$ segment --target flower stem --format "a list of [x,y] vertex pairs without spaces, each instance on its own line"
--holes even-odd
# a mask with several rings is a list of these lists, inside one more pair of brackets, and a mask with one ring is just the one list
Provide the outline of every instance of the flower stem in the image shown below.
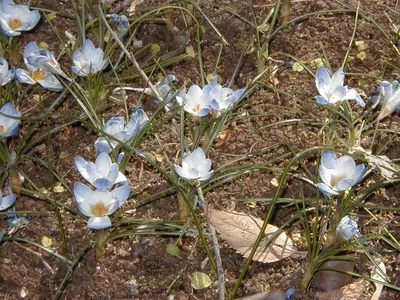
[[106,236],[104,229],[98,229],[100,230],[96,230],[96,256],[97,258],[101,258],[104,254],[104,251]]

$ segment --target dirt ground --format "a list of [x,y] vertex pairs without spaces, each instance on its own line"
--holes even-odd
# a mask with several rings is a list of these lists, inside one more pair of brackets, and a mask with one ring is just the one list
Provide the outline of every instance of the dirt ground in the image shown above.
[[[138,235],[115,240],[107,244],[103,258],[97,259],[94,246],[85,251],[87,243],[94,240],[94,233],[85,227],[87,222],[62,209],[63,227],[66,235],[67,253],[65,257],[73,261],[81,251],[85,253],[72,273],[66,262],[39,248],[22,242],[3,242],[0,247],[0,296],[4,299],[52,299],[61,285],[61,299],[217,299],[218,278],[209,263],[203,264],[207,256],[197,236],[179,239],[179,258],[166,253],[168,244],[177,242],[178,236],[158,235]],[[341,66],[354,32],[356,1],[346,1],[353,9],[346,8],[337,1],[307,0],[299,1],[293,0],[290,13],[291,18],[322,10],[340,9],[340,12],[309,15],[281,29],[270,43],[270,58],[265,67],[278,66],[272,82],[263,77],[255,89],[238,108],[238,113],[228,126],[231,134],[229,141],[210,150],[209,155],[213,162],[213,168],[217,168],[238,156],[277,144],[274,150],[255,155],[235,165],[265,162],[288,152],[285,141],[297,152],[320,144],[319,128],[312,125],[313,121],[322,119],[326,111],[312,99],[317,93],[313,76],[304,70],[300,72],[291,67],[294,61],[307,62],[319,58],[326,52],[333,70]],[[239,60],[243,56],[234,84],[234,88],[242,88],[258,75],[257,55],[255,45],[255,28],[237,16],[260,24],[273,6],[274,1],[200,1],[198,5],[230,45],[223,47],[217,72],[225,85],[233,74]],[[393,43],[397,42],[389,17],[394,24],[400,25],[400,10],[394,11],[396,1],[360,1],[360,12],[354,39],[368,44],[364,58],[356,46],[352,45],[347,73],[358,73],[347,81],[348,85],[357,89],[366,101],[373,95],[378,84],[376,77],[380,77],[386,67],[385,80],[399,79],[400,72],[387,63],[396,63],[396,57],[387,38],[377,29],[377,23]],[[154,200],[152,196],[167,189],[170,185],[165,180],[157,179],[142,188],[157,172],[138,157],[133,155],[125,172],[135,196],[123,208],[131,218],[139,219],[172,221],[178,219],[176,194],[172,193]],[[29,155],[46,160],[50,154],[55,170],[70,186],[82,179],[74,167],[73,158],[79,155],[92,162],[96,154],[92,146],[98,135],[80,124],[74,124],[52,135],[50,143],[46,140],[30,151]],[[297,289],[292,299],[321,299],[313,286],[307,291],[301,290],[301,280],[307,266],[307,256],[303,254],[271,264],[253,262],[238,292],[237,297],[248,296],[269,289]],[[205,198],[213,207],[238,211],[262,218],[268,210],[267,202],[246,204],[237,200],[252,198],[271,198],[275,190],[272,180],[279,177],[279,172],[263,170],[249,173],[206,193]],[[186,29],[180,12],[173,12],[175,30],[164,22],[145,22],[138,27],[136,39],[143,41],[143,45],[154,43],[160,44],[162,56],[186,45]],[[55,252],[62,253],[60,231],[53,213],[33,215],[30,223],[14,236],[41,244],[44,236],[51,238]],[[204,28],[201,38],[205,74],[213,73],[223,41],[197,9],[193,12]],[[229,298],[243,266],[244,258],[220,239],[221,253]],[[391,283],[400,287],[399,253],[385,243],[378,241],[371,246],[372,252],[382,257]],[[34,31],[22,34],[20,44],[24,45],[31,41],[48,43],[50,49],[58,53],[60,45],[52,27],[44,18]],[[49,170],[29,158],[20,159],[19,166],[39,188],[49,189],[57,181],[49,176]],[[186,58],[165,68],[167,73],[175,74],[180,80],[178,87],[186,81],[201,84],[197,59]],[[369,205],[399,207],[400,185],[376,192],[368,200]],[[24,194],[16,200],[17,211],[54,211],[53,204]],[[158,134],[170,158],[176,157],[179,150],[179,140],[169,127],[159,128]],[[387,134],[377,135],[377,145],[384,145],[381,154],[393,159],[400,159],[398,136],[387,142]],[[73,11],[69,1],[40,0],[32,2],[32,6],[53,10],[72,16]],[[25,97],[20,106],[23,116],[40,115],[41,109],[34,90]],[[157,108],[151,97],[140,98],[139,93],[128,93],[130,111],[140,102],[150,117]],[[398,211],[383,211],[374,211],[381,219],[386,221],[394,236],[400,238]],[[194,290],[191,286],[191,274],[196,271],[206,272],[214,282],[208,289]],[[55,115],[72,115],[80,112],[80,108],[72,97],[67,97],[54,111]],[[50,22],[62,35],[67,28],[73,35],[78,30],[73,19],[60,16]],[[296,209],[278,206],[270,223],[280,226],[295,213]],[[302,227],[295,222],[287,232],[302,253],[307,250],[304,240],[294,238],[302,234]],[[162,154],[155,136],[151,136],[138,148],[155,156]],[[300,183],[293,178],[284,189],[282,197],[299,197]],[[356,212],[362,232],[377,225],[366,212]],[[75,207],[76,203],[68,190],[56,194],[57,200]],[[122,103],[115,102],[103,115],[105,120],[123,111]],[[400,120],[393,114],[380,126],[400,129]],[[384,288],[380,299],[400,299],[400,292]],[[302,184],[303,195],[310,200],[317,195],[315,188]],[[355,268],[368,275],[369,267],[361,254]],[[136,14],[140,15],[158,3],[146,1],[137,7]],[[45,105],[50,105],[59,94],[45,92]],[[374,289],[370,284],[363,292],[364,296],[355,299],[369,299]],[[21,127],[15,145],[29,127],[28,119]],[[299,120],[278,126],[265,127],[275,122],[295,119]],[[132,79],[131,86],[142,87],[143,83],[138,79]],[[197,51],[195,36],[191,33],[189,41]],[[0,215],[0,228],[6,229],[5,217]],[[54,119],[49,121],[52,127],[66,120]],[[274,167],[282,168],[288,160],[280,160]],[[364,108],[353,106],[359,114]],[[165,14],[159,13],[156,18],[166,18]],[[271,89],[271,83],[275,84],[276,90]]]

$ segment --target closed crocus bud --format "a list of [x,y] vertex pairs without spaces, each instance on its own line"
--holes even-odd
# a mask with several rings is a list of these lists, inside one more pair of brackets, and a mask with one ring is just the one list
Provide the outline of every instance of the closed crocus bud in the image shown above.
[[321,163],[319,167],[319,171],[320,177],[323,182],[317,184],[317,186],[321,192],[327,195],[338,195],[359,182],[365,172],[365,165],[363,164],[356,166],[354,160],[349,156],[343,156],[338,158],[334,152],[330,151],[323,151],[322,156]]
[[350,216],[346,216],[341,219],[341,220],[338,225],[336,231],[336,239],[338,242],[351,240],[355,235],[358,236],[362,236],[359,232],[357,223],[353,220],[352,220]]
[[382,107],[380,112],[374,123],[382,119],[396,111],[400,114],[400,84],[398,81],[394,81],[391,83],[383,80],[377,90],[377,95],[372,98],[373,100],[369,102],[375,103],[377,100]]
[[21,112],[16,109],[13,104],[9,102],[10,103],[7,103],[1,108],[0,113],[0,136],[3,137],[9,137],[15,134],[18,130],[18,126],[20,119],[21,116]]
[[209,180],[214,174],[214,172],[210,171],[212,163],[211,159],[206,159],[204,151],[200,148],[198,148],[191,153],[192,154],[187,154],[182,160],[182,166],[174,165],[174,169],[177,174],[182,178],[192,181],[192,180],[205,181]]
[[4,196],[1,192],[0,190],[0,211],[6,210],[7,209],[13,205],[16,199],[16,195],[12,193],[11,188],[9,188]]
[[27,5],[17,5],[11,0],[0,0],[0,24],[3,31],[5,35],[10,36],[17,36],[21,34],[21,31],[27,31],[32,29],[39,22],[40,18],[40,14],[37,10],[30,11]]
[[339,68],[332,77],[329,74],[327,69],[323,66],[322,66],[317,69],[316,78],[316,86],[320,95],[315,97],[318,103],[326,105],[330,105],[337,106],[341,104],[345,100],[355,100],[360,106],[365,106],[364,102],[358,93],[354,89],[350,89],[346,86],[344,86],[344,73],[342,68]]
[[107,58],[104,59],[104,51],[100,48],[96,48],[91,40],[87,39],[84,43],[81,51],[74,51],[72,57],[74,66],[71,67],[72,71],[79,76],[87,76],[90,74],[94,74],[101,71],[107,67],[109,63],[109,59]]

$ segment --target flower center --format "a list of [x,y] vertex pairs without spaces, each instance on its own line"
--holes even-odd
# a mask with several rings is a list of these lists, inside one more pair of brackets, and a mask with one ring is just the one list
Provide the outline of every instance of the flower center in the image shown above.
[[4,132],[5,130],[3,129],[5,129],[3,125],[0,125],[0,132]]
[[345,176],[333,176],[331,179],[330,184],[331,182],[331,187],[332,187],[336,186],[339,181],[345,178]]
[[99,217],[103,217],[107,210],[106,206],[102,203],[99,203],[91,207],[91,211],[94,216]]
[[32,79],[36,82],[39,80],[43,80],[47,78],[48,77],[44,74],[42,72],[40,68],[36,68],[31,75]]
[[22,24],[22,22],[17,18],[13,18],[15,19],[12,19],[9,23],[10,28],[14,30],[14,29],[19,28]]
[[201,106],[200,104],[196,104],[194,108],[194,112],[196,112],[200,110]]

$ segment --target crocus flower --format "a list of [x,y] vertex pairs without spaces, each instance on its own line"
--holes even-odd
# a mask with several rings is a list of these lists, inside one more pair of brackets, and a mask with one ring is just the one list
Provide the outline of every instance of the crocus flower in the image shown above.
[[400,84],[398,81],[394,81],[391,83],[383,80],[377,90],[376,96],[372,97],[372,98],[369,102],[373,103],[377,101],[383,106],[379,114],[374,123],[382,119],[391,114],[396,110],[400,115]]
[[176,95],[176,99],[180,106],[184,106],[184,110],[195,116],[200,117],[207,116],[210,112],[210,104],[212,99],[210,95],[211,90],[211,86],[207,85],[202,89],[197,85],[192,85],[189,89],[187,94],[181,91]]
[[116,33],[117,31],[118,36],[123,38],[126,34],[130,25],[128,18],[125,15],[111,14],[110,13],[111,23],[116,24],[117,24]]
[[212,100],[210,104],[211,108],[217,111],[221,111],[229,109],[232,106],[237,102],[240,101],[244,93],[244,89],[241,89],[234,91],[232,89],[223,87],[217,82],[217,77],[215,76],[210,83],[211,89],[210,93]]
[[32,57],[41,55],[36,43],[32,42],[25,47],[23,55],[25,64],[28,70],[20,69],[16,69],[16,76],[19,82],[32,85],[38,83],[43,87],[52,91],[59,91],[63,88],[61,84],[58,80],[53,74],[46,70],[39,67],[36,67],[30,64],[28,58],[32,61]]
[[357,236],[361,236],[361,235],[358,230],[358,226],[356,222],[352,220],[350,216],[346,216],[341,219],[336,229],[336,239],[339,241],[347,241],[352,239],[355,235]]
[[74,51],[72,57],[74,66],[71,67],[72,71],[79,76],[87,76],[90,74],[94,74],[104,69],[108,66],[109,62],[108,58],[104,59],[104,51],[100,48],[96,48],[91,40],[87,39],[84,43],[81,51]]
[[206,159],[204,151],[200,148],[196,148],[191,154],[187,154],[182,160],[182,167],[174,164],[174,170],[179,176],[188,180],[192,180],[205,181],[209,180],[214,174],[214,171],[210,171],[212,163],[211,159]]
[[103,229],[111,226],[111,222],[109,215],[113,214],[117,209],[123,205],[129,196],[131,190],[128,185],[123,185],[111,191],[104,189],[97,189],[93,191],[87,186],[79,182],[75,183],[73,188],[74,196],[78,204],[78,207],[82,214],[89,217],[87,227],[93,229]]
[[13,66],[10,70],[8,67],[8,64],[6,60],[2,57],[0,57],[0,86],[3,86],[10,82],[14,77],[15,73],[15,70]]
[[16,199],[16,195],[12,193],[11,188],[8,188],[8,189],[7,193],[3,196],[2,192],[0,190],[0,211],[4,210],[12,206],[14,203]]
[[37,10],[30,11],[27,5],[17,5],[11,0],[0,0],[0,22],[3,32],[8,36],[17,36],[21,34],[21,31],[27,31],[31,29],[36,26],[40,19],[40,14]]
[[357,166],[354,161],[350,156],[343,156],[338,159],[334,152],[330,151],[323,151],[322,156],[321,163],[319,167],[319,173],[323,183],[318,183],[317,186],[321,192],[327,195],[337,195],[358,183],[362,178],[365,171],[365,165],[361,164]]
[[[128,123],[124,125],[124,117],[114,117],[107,121],[103,129],[104,132],[114,137],[124,143],[130,143],[134,138],[140,131],[144,126],[148,119],[148,118],[143,109],[139,107],[134,110]],[[110,153],[118,144],[118,142],[113,140],[109,140],[105,137],[101,137],[97,139],[94,145],[97,152],[103,152]]]
[[81,157],[75,157],[75,165],[77,169],[82,176],[84,178],[95,187],[98,189],[110,189],[115,184],[119,183],[126,184],[127,180],[125,176],[119,171],[119,167],[117,163],[112,163],[111,159],[107,153],[101,152],[98,156],[95,162],[88,162]]
[[40,53],[35,53],[27,58],[28,63],[32,66],[36,68],[40,68],[43,70],[50,72],[50,73],[59,75],[67,79],[69,79],[69,78],[61,69],[61,67],[55,57],[54,52],[46,50],[42,50],[38,52]]
[[1,108],[0,113],[0,136],[3,137],[9,137],[15,134],[18,130],[18,125],[20,120],[21,114],[21,112],[16,109],[14,105],[10,102],[8,102]]
[[315,97],[318,103],[332,105],[336,106],[340,105],[342,101],[347,100],[355,100],[360,106],[365,106],[365,104],[358,93],[354,89],[350,89],[346,86],[344,86],[344,73],[342,68],[339,68],[332,77],[332,79],[327,70],[323,65],[317,69],[316,78],[316,86],[320,95]]

